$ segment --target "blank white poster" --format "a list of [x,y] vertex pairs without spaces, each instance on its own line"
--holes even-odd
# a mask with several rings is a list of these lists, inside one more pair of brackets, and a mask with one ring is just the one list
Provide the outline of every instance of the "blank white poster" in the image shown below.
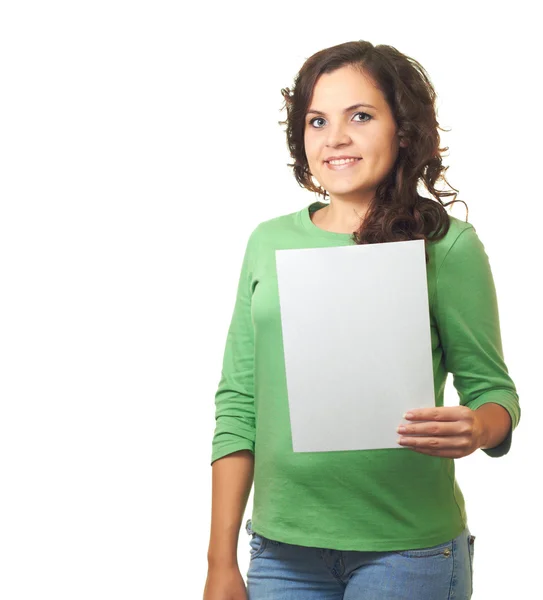
[[393,448],[409,450],[397,444],[397,426],[404,421],[403,414],[410,408],[435,407],[426,265],[423,239],[375,244],[332,247],[276,250],[276,261],[293,452],[305,452]]

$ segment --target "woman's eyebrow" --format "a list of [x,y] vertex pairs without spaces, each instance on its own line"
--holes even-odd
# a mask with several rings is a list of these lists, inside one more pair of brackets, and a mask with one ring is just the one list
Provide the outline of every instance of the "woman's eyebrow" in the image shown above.
[[[375,110],[378,110],[374,106],[369,104],[363,103],[358,103],[344,109],[343,113],[346,113],[357,108],[362,107],[366,107],[371,108]],[[312,113],[320,115],[325,115],[327,114],[323,112],[316,109],[309,109],[306,114]]]

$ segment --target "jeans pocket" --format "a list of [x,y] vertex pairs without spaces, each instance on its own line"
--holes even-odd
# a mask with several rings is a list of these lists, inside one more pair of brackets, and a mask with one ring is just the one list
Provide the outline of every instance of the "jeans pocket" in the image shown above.
[[397,551],[392,551],[396,554],[411,558],[423,558],[441,555],[448,557],[453,553],[453,548],[454,540],[449,540],[449,541],[430,547],[419,549],[413,549]]
[[267,538],[256,533],[253,533],[249,542],[250,548],[250,559],[255,558],[261,554],[265,550],[267,543]]

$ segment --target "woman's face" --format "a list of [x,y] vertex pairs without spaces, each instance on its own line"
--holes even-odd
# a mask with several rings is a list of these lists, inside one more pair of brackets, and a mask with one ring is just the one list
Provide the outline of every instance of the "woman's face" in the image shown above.
[[[322,75],[317,79],[305,118],[304,135],[305,148],[309,169],[312,175],[329,194],[331,199],[341,198],[357,204],[370,202],[378,185],[391,170],[397,157],[400,141],[397,135],[397,126],[384,96],[371,80],[352,67],[347,66]],[[326,162],[331,156],[351,156],[361,159],[349,165],[335,168]],[[355,107],[358,103],[372,105]],[[401,146],[406,145],[402,139]]]

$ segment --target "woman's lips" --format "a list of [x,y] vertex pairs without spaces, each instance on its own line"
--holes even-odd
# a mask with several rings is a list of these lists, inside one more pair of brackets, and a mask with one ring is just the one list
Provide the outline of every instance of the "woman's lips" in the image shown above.
[[328,162],[325,162],[326,167],[331,170],[336,171],[351,168],[357,165],[362,159],[358,159],[353,161],[349,161],[343,164],[337,164],[335,165]]

